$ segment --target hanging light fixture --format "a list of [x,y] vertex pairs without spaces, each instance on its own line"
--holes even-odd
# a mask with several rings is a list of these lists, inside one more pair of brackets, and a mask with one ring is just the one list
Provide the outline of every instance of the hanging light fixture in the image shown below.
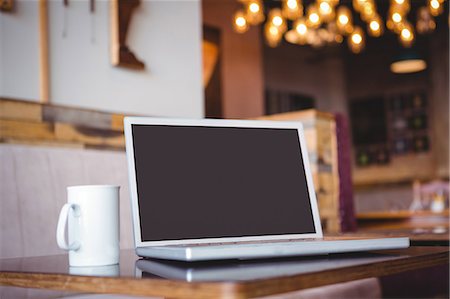
[[350,50],[354,53],[359,53],[364,49],[365,45],[365,41],[364,32],[361,27],[357,26],[356,26],[353,31],[350,35],[348,41],[349,46]]
[[300,0],[283,0],[282,3],[282,14],[284,18],[291,20],[295,20],[303,16],[303,8],[302,1]]
[[266,40],[269,46],[275,47],[281,42],[283,35],[287,28],[286,20],[283,17],[280,9],[276,8],[269,11],[268,21],[265,26],[265,34]]
[[293,29],[289,30],[285,35],[285,39],[290,43],[303,45],[307,43],[308,27],[304,18],[301,18],[294,22]]
[[318,4],[310,4],[307,9],[307,23],[308,27],[315,29],[319,27],[321,25],[321,21],[319,11],[317,5]]
[[249,29],[249,25],[246,18],[245,19],[245,14],[242,10],[238,10],[234,15],[233,20],[233,27],[236,32],[240,33],[244,33]]
[[415,37],[413,27],[409,22],[406,22],[402,24],[402,27],[400,31],[399,38],[399,39],[403,46],[408,47],[410,47],[411,46],[413,42]]
[[249,25],[258,25],[262,23],[265,19],[264,15],[263,6],[261,0],[250,0],[245,2],[245,17]]
[[374,37],[380,37],[382,34],[384,30],[383,29],[383,24],[380,16],[379,15],[375,15],[368,23],[368,28],[367,30],[369,35],[373,36]]
[[426,69],[427,67],[426,61],[419,55],[417,51],[412,49],[410,50],[404,51],[396,57],[390,66],[390,70],[394,73],[399,74],[413,73],[422,71]]
[[441,14],[443,11],[443,5],[444,0],[428,0],[428,5],[430,12],[433,16],[437,16]]
[[330,22],[331,21],[335,18],[335,9],[332,3],[328,0],[318,0],[317,4],[318,8],[319,15],[322,21],[326,23]]
[[[270,9],[264,28],[264,34],[267,44],[272,47],[278,46],[284,37],[286,41],[296,44],[318,47],[334,43],[341,43],[345,38],[351,51],[359,54],[365,47],[366,40],[365,33],[361,27],[365,27],[368,35],[377,38],[383,35],[385,27],[397,35],[401,45],[406,48],[411,47],[414,43],[417,34],[424,34],[432,32],[436,27],[435,17],[443,13],[445,0],[422,0],[425,6],[420,7],[417,11],[416,23],[412,24],[410,20],[411,0],[390,0],[386,22],[380,15],[375,0],[352,0],[352,7],[364,24],[359,26],[354,26],[352,10],[344,5],[339,5],[339,0],[308,0],[309,5],[304,8],[304,0],[281,0],[281,7]],[[236,0],[242,3],[243,9],[236,12],[233,21],[233,27],[236,32],[243,33],[247,31],[250,25],[261,24],[266,19],[264,15],[264,2],[260,0]],[[288,31],[288,21],[291,26]]]
[[337,15],[336,22],[338,28],[341,33],[345,35],[350,34],[353,30],[353,24],[352,15],[350,9],[345,6],[340,6],[337,11]]

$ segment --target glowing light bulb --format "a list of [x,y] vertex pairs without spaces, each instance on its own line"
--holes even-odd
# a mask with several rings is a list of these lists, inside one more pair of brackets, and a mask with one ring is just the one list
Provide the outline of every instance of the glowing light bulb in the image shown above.
[[405,0],[394,0],[396,4],[401,5],[403,5],[405,2]]
[[306,34],[308,29],[306,25],[307,24],[302,23],[298,23],[300,24],[297,24],[296,29],[297,33],[301,35],[305,35]]
[[236,18],[235,22],[237,26],[241,27],[245,26],[247,22],[246,21],[244,17],[240,16],[241,17]]
[[350,9],[344,6],[340,6],[337,10],[337,19],[336,24],[339,31],[343,34],[348,34],[352,32],[353,30],[352,21],[352,17]]
[[245,17],[247,21],[248,24],[253,25],[257,25],[261,24],[264,20],[265,19],[263,11],[263,5],[261,1],[262,0],[252,0],[247,2],[246,7],[246,13]]
[[[286,31],[287,27],[287,22],[283,19],[281,11],[279,8],[273,8],[269,13],[268,22],[265,24],[268,24],[268,26],[276,27],[278,31],[282,34]],[[266,29],[269,30],[271,29]]]
[[370,29],[373,31],[378,31],[380,28],[380,26],[378,22],[374,20],[375,21],[371,21],[369,27],[370,25]]
[[234,18],[233,27],[235,31],[239,33],[243,33],[247,31],[249,28],[249,26],[244,13],[242,10],[240,10],[235,13]]
[[319,6],[319,9],[321,13],[327,14],[331,12],[332,10],[332,9],[329,3],[327,2],[321,2]]
[[428,5],[430,12],[433,16],[437,16],[441,14],[443,11],[443,5],[444,0],[428,0]]
[[405,40],[410,40],[412,36],[412,34],[410,30],[406,28],[404,28],[401,32],[401,37]]
[[430,3],[431,8],[436,9],[438,9],[440,5],[440,3],[436,0],[431,0]]
[[348,40],[348,45],[350,49],[353,53],[359,53],[364,49],[365,45],[364,31],[363,31],[361,27],[356,26],[351,34],[349,39]]
[[401,26],[403,26],[401,30],[399,35],[399,39],[403,46],[408,47],[410,47],[412,44],[414,40],[414,33],[412,25],[410,23],[406,22],[406,23]]
[[280,28],[273,25],[272,22],[266,22],[265,27],[265,39],[267,44],[271,47],[276,47],[280,42],[284,33],[280,31]]
[[319,13],[319,9],[317,4],[312,4],[308,6],[307,11],[307,24],[309,28],[311,28],[315,29],[319,27],[321,23],[321,18]]
[[313,23],[315,23],[319,22],[319,15],[317,13],[313,13],[309,16],[309,20]]
[[260,8],[259,4],[257,3],[252,3],[249,5],[249,9],[252,13],[256,13],[259,12]]
[[402,21],[402,17],[400,13],[396,12],[397,13],[393,13],[392,16],[392,20],[396,23],[398,23]]
[[294,9],[298,7],[298,4],[296,0],[287,0],[287,3],[286,4],[289,9]]
[[278,26],[277,27],[282,25],[283,23],[283,19],[279,16],[275,16],[272,21],[272,24],[273,22],[274,26]]
[[349,18],[345,15],[340,15],[338,19],[340,23],[344,25],[348,24],[349,20]]
[[352,35],[351,38],[352,42],[358,45],[359,44],[362,42],[362,36],[360,34],[356,33]]
[[302,1],[300,0],[283,0],[282,3],[282,16],[285,18],[293,21],[298,19],[299,18],[303,15],[303,8]]

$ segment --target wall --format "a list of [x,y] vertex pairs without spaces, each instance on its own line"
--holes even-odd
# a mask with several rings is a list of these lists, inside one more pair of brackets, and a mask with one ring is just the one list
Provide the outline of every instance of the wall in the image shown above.
[[39,99],[39,52],[38,47],[39,43],[38,28],[38,1],[15,1],[15,9],[14,13],[0,13],[0,96],[33,100]]
[[[49,9],[50,97],[52,103],[133,114],[168,116],[203,117],[204,106],[201,67],[201,27],[200,2],[196,0],[188,1],[142,1],[133,18],[128,38],[128,45],[146,65],[145,71],[137,71],[113,67],[110,63],[110,46],[109,1],[96,1],[96,12],[90,16],[88,1],[69,1],[69,6],[65,9],[61,1],[49,1]],[[15,13],[10,14],[0,13],[1,64],[2,68],[0,96],[32,100],[37,100],[39,96],[38,33],[38,1],[17,0]],[[67,33],[63,37],[64,28]]]
[[239,34],[233,31],[232,26],[232,17],[235,12],[241,5],[235,0],[206,0],[202,1],[203,13],[203,20],[205,24],[219,28],[221,31],[222,42],[221,40],[222,49],[221,53],[222,65],[222,93],[223,113],[225,118],[249,118],[263,115],[264,111],[264,90],[261,39],[259,27],[252,27],[249,31],[244,34]]
[[347,101],[345,79],[343,75],[344,71],[344,64],[339,49],[327,48],[319,50],[304,46],[292,45],[284,41],[279,47],[275,48],[265,47],[264,56],[264,71],[266,88],[276,90],[308,95],[315,98],[316,108],[323,111],[347,113]]

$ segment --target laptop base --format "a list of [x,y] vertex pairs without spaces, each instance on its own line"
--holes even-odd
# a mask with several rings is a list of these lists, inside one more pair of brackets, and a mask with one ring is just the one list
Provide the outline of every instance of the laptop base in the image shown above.
[[200,261],[215,260],[238,259],[255,259],[297,256],[324,255],[333,253],[354,252],[391,249],[398,249],[410,247],[410,242],[409,238],[405,237],[350,239],[343,237],[342,239],[334,237],[329,239],[325,238],[321,240],[298,240],[274,242],[220,244],[194,245],[155,246],[141,247],[136,248],[136,252],[138,256],[181,261]]

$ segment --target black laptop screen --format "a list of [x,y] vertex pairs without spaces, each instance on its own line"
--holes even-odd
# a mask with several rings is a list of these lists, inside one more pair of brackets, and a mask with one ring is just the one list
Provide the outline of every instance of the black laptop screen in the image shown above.
[[149,125],[132,125],[138,198],[142,241],[150,241],[230,237],[315,233],[314,225],[298,134],[295,129],[209,127]]

